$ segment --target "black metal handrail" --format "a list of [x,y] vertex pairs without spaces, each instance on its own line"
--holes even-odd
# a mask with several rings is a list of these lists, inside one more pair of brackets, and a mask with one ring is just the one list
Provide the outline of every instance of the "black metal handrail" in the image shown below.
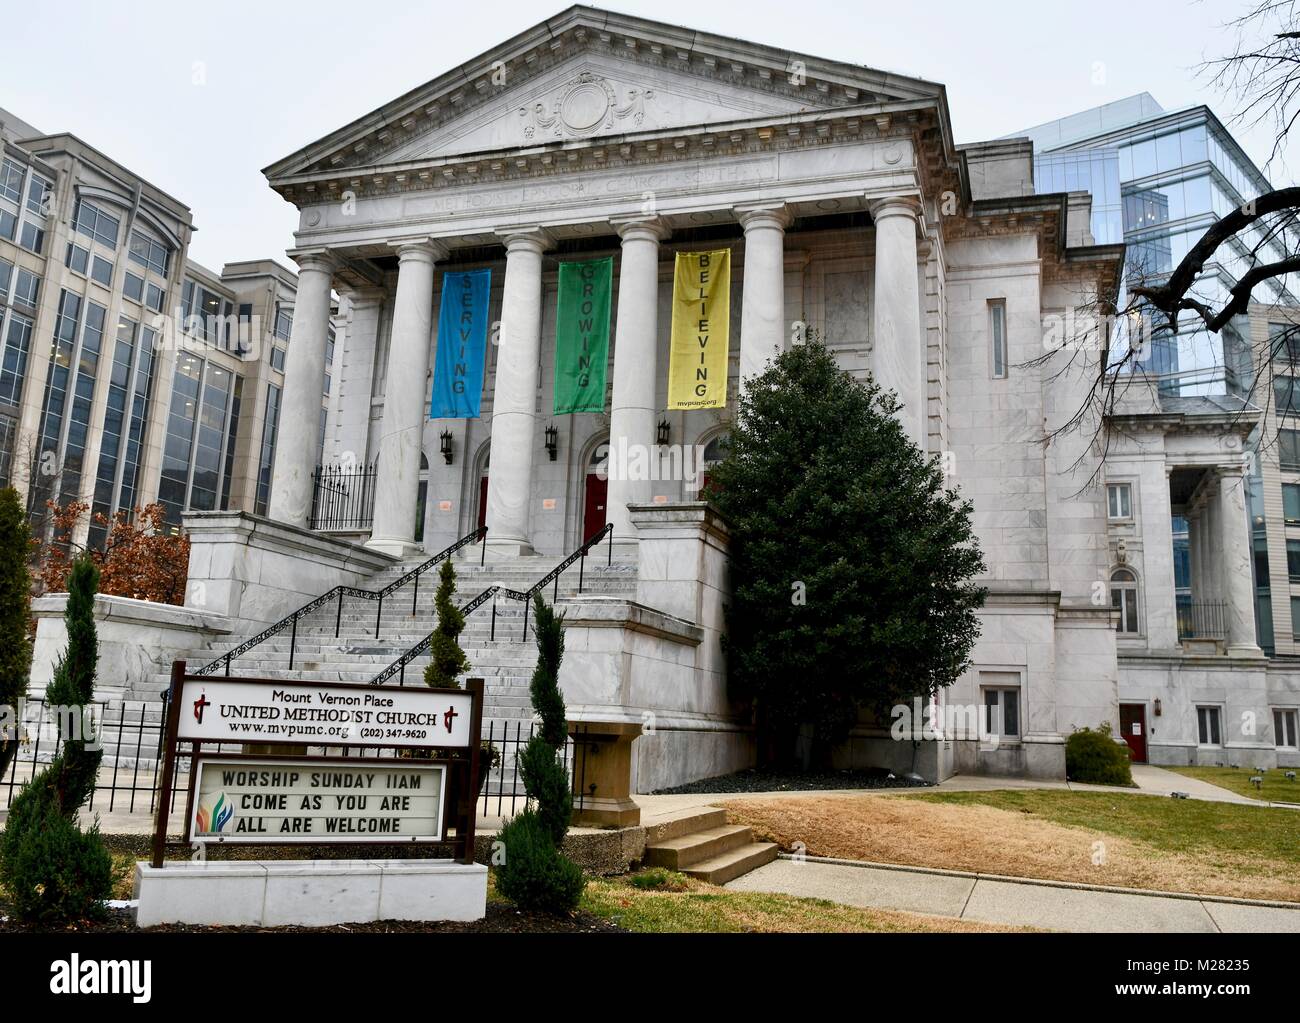
[[341,618],[344,598],[348,596],[378,601],[374,638],[379,639],[384,599],[406,583],[413,580],[412,615],[417,611],[419,576],[448,558],[464,546],[481,541],[487,536],[486,526],[476,529],[379,590],[369,590],[351,586],[341,585],[314,599],[212,662],[197,669],[194,675],[209,675],[224,664],[224,674],[229,677],[231,661],[287,628],[291,630],[289,669],[293,668],[296,645],[297,624],[300,619],[336,599],[338,603],[335,637],[339,636],[341,629]]
[[545,576],[526,591],[503,590],[504,597],[524,601],[524,626],[521,641],[527,638],[529,612],[533,596],[554,580],[553,602],[558,598],[558,577],[576,561],[581,560],[578,591],[581,593],[586,554],[608,534],[610,540],[607,564],[612,564],[613,524],[608,522],[602,529],[585,541],[583,545],[568,556]]
[[[610,538],[610,548],[606,564],[612,564],[613,524],[607,524],[559,563],[541,579],[526,591],[517,591],[498,585],[491,585],[458,609],[467,616],[490,599],[494,600],[492,606],[491,642],[495,640],[496,604],[495,598],[498,593],[509,598],[523,601],[525,606],[524,628],[521,640],[527,638],[528,614],[533,596],[553,582],[553,602],[558,598],[558,582],[560,575],[576,561],[580,562],[578,593],[582,592],[586,556],[607,534]],[[371,681],[371,685],[380,685],[398,674],[400,684],[404,684],[404,673],[407,665],[429,649],[436,629],[405,652]]]

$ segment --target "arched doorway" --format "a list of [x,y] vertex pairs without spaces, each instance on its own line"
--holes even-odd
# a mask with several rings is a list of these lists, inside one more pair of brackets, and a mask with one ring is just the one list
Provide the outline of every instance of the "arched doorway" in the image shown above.
[[479,475],[477,520],[477,525],[480,529],[485,526],[487,513],[490,452],[483,457]]
[[414,543],[423,543],[427,502],[429,475],[429,463],[426,455],[421,451],[419,481],[417,494]]
[[711,468],[722,460],[725,455],[729,437],[729,432],[722,432],[717,434],[705,444],[701,457],[701,463],[698,469],[699,489],[696,496],[697,500],[703,499],[709,485]]
[[586,469],[584,488],[584,506],[580,541],[585,541],[603,528],[607,521],[608,470],[609,445],[608,441],[602,441],[594,447]]

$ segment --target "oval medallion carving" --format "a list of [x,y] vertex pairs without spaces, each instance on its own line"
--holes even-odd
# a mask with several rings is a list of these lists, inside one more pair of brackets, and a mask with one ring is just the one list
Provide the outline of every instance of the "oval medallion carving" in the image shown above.
[[566,128],[573,133],[584,133],[594,130],[605,118],[610,105],[610,98],[605,89],[595,82],[583,82],[572,87],[562,100],[560,107],[560,116]]

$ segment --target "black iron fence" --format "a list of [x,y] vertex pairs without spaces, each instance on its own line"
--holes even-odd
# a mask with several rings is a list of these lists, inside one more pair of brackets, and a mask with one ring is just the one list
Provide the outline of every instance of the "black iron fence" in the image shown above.
[[1207,601],[1179,601],[1177,607],[1178,636],[1180,640],[1202,639],[1207,640],[1222,640],[1227,638],[1228,608],[1227,602]]
[[313,499],[310,529],[325,531],[351,531],[368,529],[372,526],[375,495],[376,469],[374,465],[355,468],[332,465],[316,467],[313,473]]
[[[160,789],[165,702],[125,702],[115,706],[99,703],[92,710],[103,758],[95,786],[85,809],[92,813],[154,814]],[[537,725],[530,720],[487,721],[482,740],[493,747],[493,764],[480,791],[480,815],[510,817],[525,808],[527,797],[518,767],[521,752],[535,734]],[[0,808],[7,808],[26,782],[47,765],[62,749],[56,713],[43,699],[26,701],[19,725],[20,747],[0,781]],[[172,791],[171,810],[183,809],[189,781],[190,757],[184,750],[177,750],[177,779]],[[582,777],[572,778],[575,806],[580,808],[590,788]],[[396,757],[398,749],[342,751],[342,755]],[[573,741],[568,741],[563,752],[563,764],[572,777],[574,766]],[[241,745],[222,745],[207,752],[243,753]]]

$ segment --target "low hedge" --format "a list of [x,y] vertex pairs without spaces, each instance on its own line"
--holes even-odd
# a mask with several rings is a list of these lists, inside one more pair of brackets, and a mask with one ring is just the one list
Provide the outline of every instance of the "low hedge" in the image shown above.
[[1130,753],[1127,745],[1114,739],[1109,723],[1104,723],[1095,729],[1085,728],[1074,731],[1069,737],[1066,744],[1066,767],[1068,780],[1084,783],[1125,786],[1132,786]]

